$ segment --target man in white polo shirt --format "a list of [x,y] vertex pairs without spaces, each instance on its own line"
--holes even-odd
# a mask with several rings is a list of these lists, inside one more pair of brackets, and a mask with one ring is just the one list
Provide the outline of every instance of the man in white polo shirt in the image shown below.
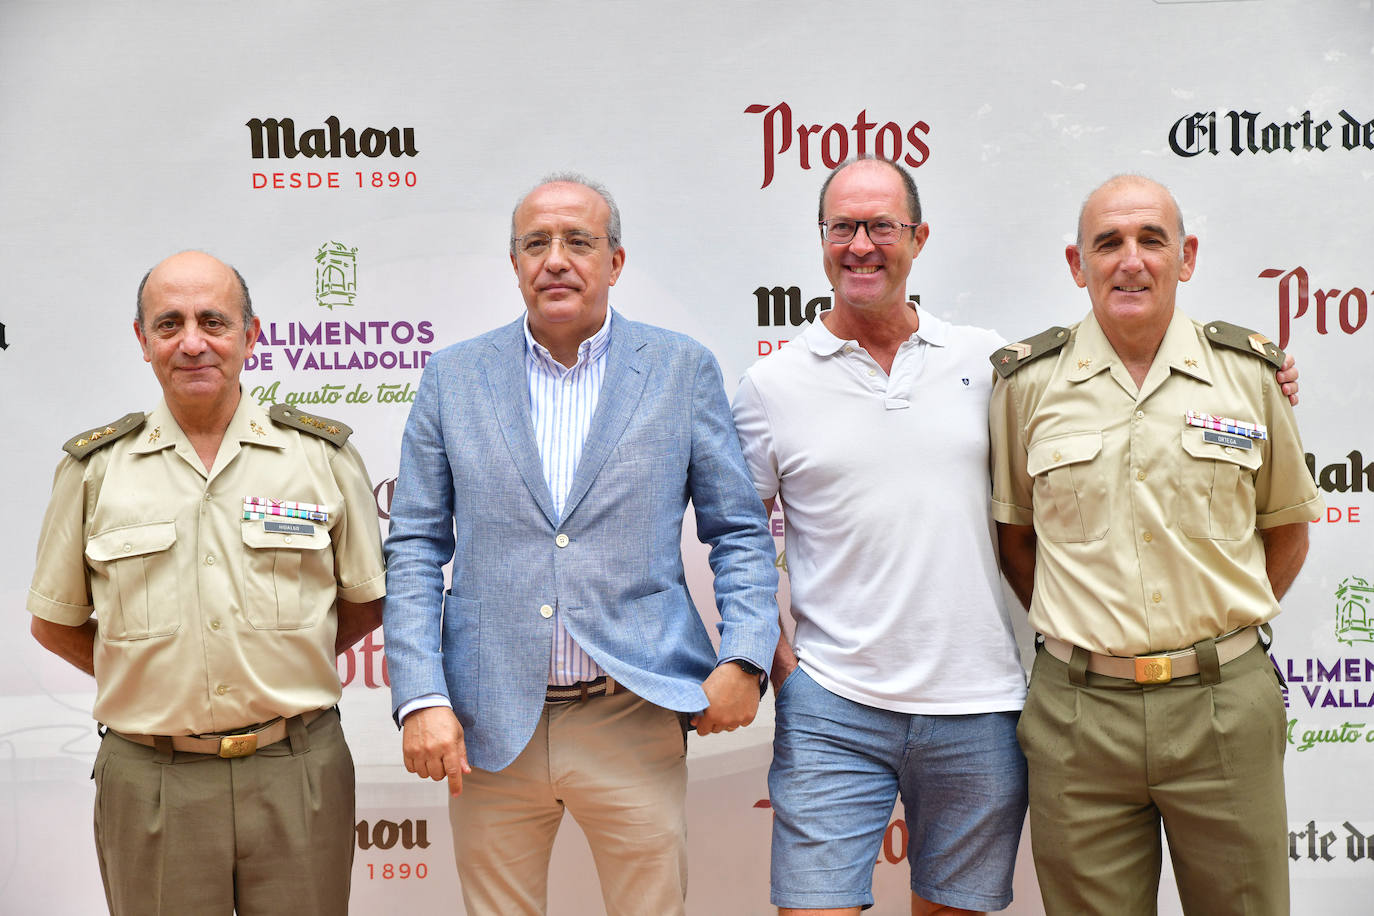
[[819,213],[825,269],[834,289],[833,305],[797,339],[747,370],[733,404],[734,419],[757,491],[770,511],[775,499],[783,502],[795,641],[780,640],[771,675],[778,695],[774,756],[768,784],[773,808],[772,901],[788,916],[819,911],[853,913],[872,902],[872,875],[884,830],[900,792],[908,828],[913,914],[958,914],[1005,908],[1010,903],[1012,871],[1026,809],[1026,770],[1015,732],[1026,683],[1002,594],[990,517],[987,410],[992,386],[985,355],[1005,343],[994,331],[948,324],[906,299],[911,265],[929,237],[914,181],[904,169],[885,160],[861,159],[838,166],[821,189]]

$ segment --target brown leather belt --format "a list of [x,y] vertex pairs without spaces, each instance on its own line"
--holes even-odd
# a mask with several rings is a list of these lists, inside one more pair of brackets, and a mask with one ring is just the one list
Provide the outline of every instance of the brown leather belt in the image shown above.
[[546,689],[546,703],[560,703],[585,700],[593,697],[610,696],[624,689],[609,676],[603,676],[592,680],[564,686],[549,685]]
[[[276,743],[286,738],[288,717],[280,717],[265,723],[231,734],[188,736],[164,736],[169,740],[174,751],[214,755],[224,758],[234,758],[250,756],[260,749]],[[130,734],[110,729],[113,733],[128,741],[150,747],[156,747],[161,736]],[[299,718],[307,726],[329,710],[317,709],[300,714]]]
[[[1199,669],[1196,651],[1192,647],[1172,652],[1132,657],[1121,657],[1089,652],[1087,671],[1144,684],[1158,684],[1167,683],[1176,678],[1197,674]],[[1241,656],[1259,641],[1258,628],[1253,626],[1235,630],[1217,638],[1215,642],[1219,665],[1223,665]],[[1075,646],[1046,634],[1043,638],[1046,651],[1061,662],[1070,663]]]

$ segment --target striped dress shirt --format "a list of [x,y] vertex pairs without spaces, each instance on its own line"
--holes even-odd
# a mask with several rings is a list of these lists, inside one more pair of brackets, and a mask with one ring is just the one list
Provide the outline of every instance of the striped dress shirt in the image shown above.
[[[544,473],[555,511],[561,519],[564,507],[599,398],[605,371],[610,338],[610,309],[598,332],[579,345],[577,362],[571,367],[562,366],[531,334],[527,315],[524,323],[531,418]],[[548,684],[561,687],[601,677],[605,672],[574,640],[561,622],[561,608],[555,605],[552,652]]]

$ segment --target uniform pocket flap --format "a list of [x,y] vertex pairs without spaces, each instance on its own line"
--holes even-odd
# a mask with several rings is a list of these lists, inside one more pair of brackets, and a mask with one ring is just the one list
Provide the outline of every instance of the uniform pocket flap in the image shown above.
[[87,541],[85,553],[92,561],[107,562],[128,557],[150,554],[169,549],[176,541],[175,522],[165,521],[128,526],[114,529],[90,536]]
[[1189,427],[1183,430],[1182,446],[1185,452],[1196,459],[1219,461],[1235,464],[1250,470],[1256,470],[1262,462],[1258,442],[1249,439],[1251,446],[1246,448],[1215,442],[1211,442],[1206,439],[1207,429]]
[[1032,476],[1038,476],[1056,468],[1094,459],[1100,452],[1102,447],[1102,432],[1088,432],[1055,437],[1035,444],[1029,448],[1027,456],[1027,471]]
[[261,549],[286,549],[305,550],[320,549],[329,544],[328,530],[315,522],[274,518],[270,519],[244,520],[242,527],[242,541],[249,547]]

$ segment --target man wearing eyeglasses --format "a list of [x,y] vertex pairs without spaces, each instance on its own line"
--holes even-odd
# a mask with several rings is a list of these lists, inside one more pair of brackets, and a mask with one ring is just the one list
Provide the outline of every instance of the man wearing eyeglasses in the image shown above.
[[775,500],[783,504],[795,641],[780,640],[771,676],[776,689],[775,747],[768,785],[773,812],[772,901],[785,914],[850,913],[873,903],[872,872],[896,798],[904,802],[913,914],[959,914],[1006,908],[1012,899],[1012,872],[1027,804],[1026,767],[1015,732],[1026,683],[1002,591],[989,511],[988,353],[1005,342],[993,331],[950,324],[906,298],[910,268],[931,235],[910,173],[887,160],[861,159],[838,166],[821,188],[819,215],[824,267],[833,287],[833,307],[784,348],[748,369],[734,401],[734,417],[758,494],[770,512]]
[[[544,913],[550,849],[566,806],[588,836],[609,914],[682,914],[686,895],[685,736],[689,723],[702,735],[733,730],[752,721],[778,636],[772,542],[739,449],[717,363],[705,348],[683,336],[627,320],[608,308],[608,296],[625,263],[618,210],[604,188],[576,175],[557,175],[525,195],[512,214],[510,257],[527,311],[520,320],[435,354],[426,367],[406,428],[386,550],[390,561],[385,621],[387,660],[406,767],[421,777],[448,781],[456,857],[468,914]],[[721,638],[717,652],[688,594],[681,557],[681,525],[690,499],[700,540],[709,544]],[[452,584],[446,592],[442,567],[452,561]]]

